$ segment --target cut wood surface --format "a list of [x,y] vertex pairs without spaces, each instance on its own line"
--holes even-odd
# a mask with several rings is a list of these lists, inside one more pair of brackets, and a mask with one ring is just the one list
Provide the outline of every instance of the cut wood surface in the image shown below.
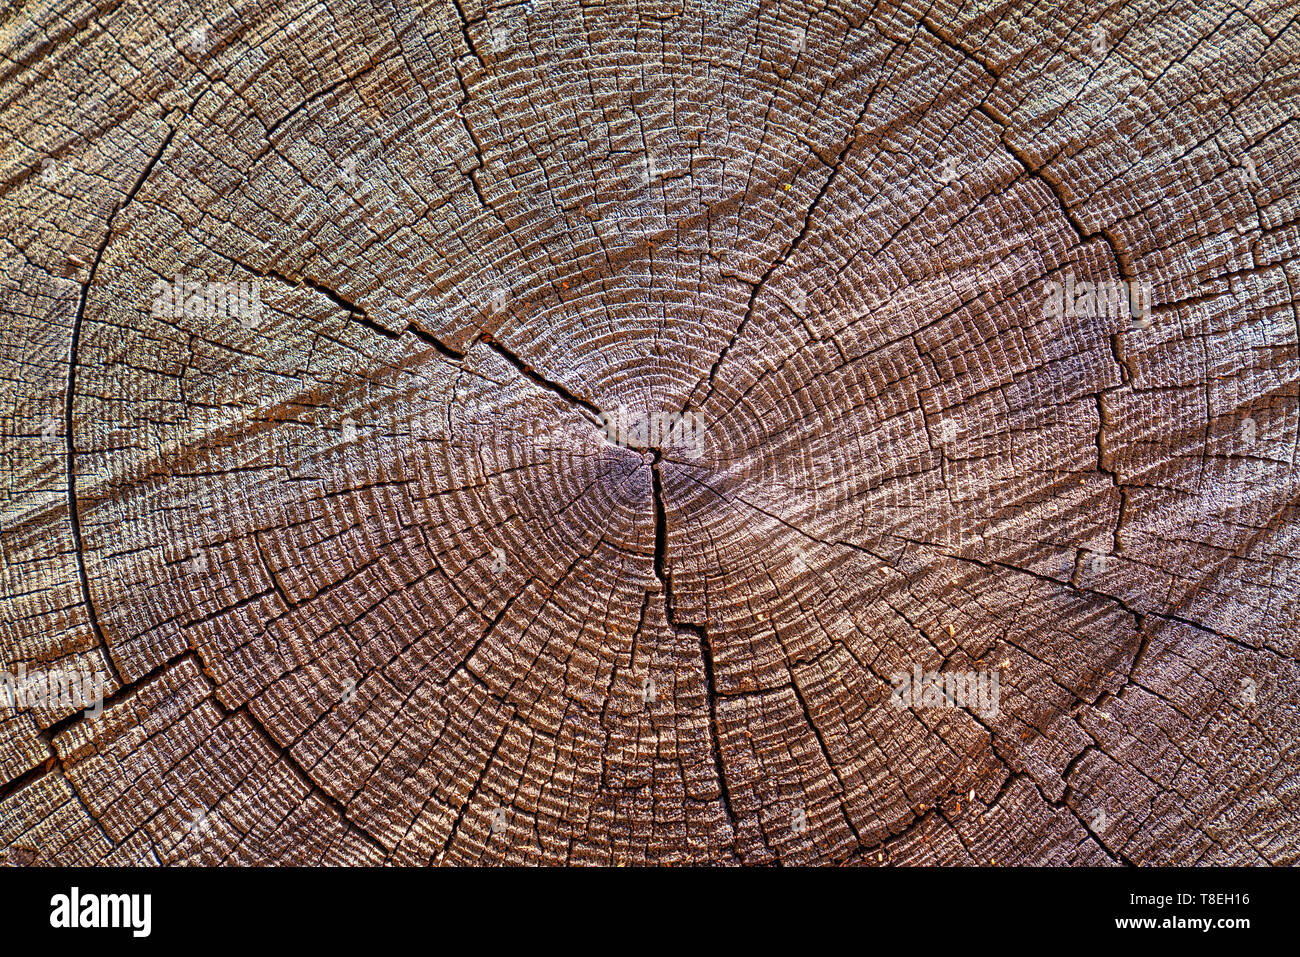
[[[30,695],[0,709],[0,854],[7,863],[1293,864],[1300,860],[1298,428],[1300,37],[1296,0],[1077,2],[509,2],[17,0],[0,12],[0,666],[8,676],[74,674],[103,689],[103,711]],[[971,677],[980,701],[898,695],[933,674]]]

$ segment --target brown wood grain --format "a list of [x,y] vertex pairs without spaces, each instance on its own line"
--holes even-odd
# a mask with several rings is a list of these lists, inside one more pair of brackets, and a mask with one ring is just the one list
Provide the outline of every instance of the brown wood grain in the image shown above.
[[[103,717],[56,705],[0,710],[0,852],[7,863],[1293,864],[1297,862],[1298,366],[1300,27],[1294,2],[967,3],[383,2],[157,3],[59,0],[0,11],[0,667],[87,672],[106,683]],[[998,675],[999,707],[893,707],[891,678],[913,670]],[[1053,314],[1050,286],[1065,281],[1143,286],[1151,314]],[[254,288],[261,315],[155,310],[158,282]],[[624,445],[602,432],[602,414],[697,422],[698,450],[653,433]]]

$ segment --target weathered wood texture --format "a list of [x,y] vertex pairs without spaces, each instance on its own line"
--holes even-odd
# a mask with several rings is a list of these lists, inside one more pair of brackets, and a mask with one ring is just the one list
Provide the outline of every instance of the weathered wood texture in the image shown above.
[[[17,0],[0,13],[0,492],[4,669],[89,671],[108,683],[102,719],[55,704],[0,713],[0,849],[10,862],[1296,863],[1297,824],[1297,332],[1300,25],[1294,0],[1047,3],[480,2]],[[891,677],[912,670],[998,674],[999,708],[893,707]],[[696,416],[703,456],[647,438],[648,451],[611,442],[596,423],[610,410]],[[261,315],[156,311],[157,281],[253,283]],[[1147,283],[1151,315],[1052,314],[1049,283]]]

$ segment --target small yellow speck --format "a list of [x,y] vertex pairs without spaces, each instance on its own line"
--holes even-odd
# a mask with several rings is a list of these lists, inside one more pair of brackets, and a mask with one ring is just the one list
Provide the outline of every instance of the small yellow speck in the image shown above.
[[789,191],[791,187],[791,184],[785,184],[784,189],[787,191]]

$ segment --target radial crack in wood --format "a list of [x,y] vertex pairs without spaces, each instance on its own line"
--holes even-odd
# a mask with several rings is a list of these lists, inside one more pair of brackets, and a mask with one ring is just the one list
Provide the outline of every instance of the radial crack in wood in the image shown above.
[[59,0],[0,11],[0,392],[0,611],[0,863],[1297,864],[1298,734],[1300,247],[1300,23],[1287,0],[1183,6],[736,3],[280,2],[227,6]]

